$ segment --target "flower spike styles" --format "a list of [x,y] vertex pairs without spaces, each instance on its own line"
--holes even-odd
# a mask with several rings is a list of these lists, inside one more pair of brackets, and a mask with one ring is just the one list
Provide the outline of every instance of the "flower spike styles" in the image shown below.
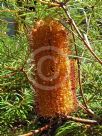
[[36,109],[37,115],[45,117],[54,117],[57,115],[61,115],[63,116],[68,115],[72,112],[76,110],[78,105],[77,103],[76,92],[75,93],[77,83],[76,76],[76,67],[73,60],[69,59],[67,55],[71,53],[70,46],[70,35],[63,26],[62,24],[55,20],[47,18],[48,19],[41,20],[37,22],[35,28],[33,28],[30,34],[30,46],[33,56],[33,62],[31,62],[35,65],[35,69],[33,70],[34,76],[34,87],[36,94]]

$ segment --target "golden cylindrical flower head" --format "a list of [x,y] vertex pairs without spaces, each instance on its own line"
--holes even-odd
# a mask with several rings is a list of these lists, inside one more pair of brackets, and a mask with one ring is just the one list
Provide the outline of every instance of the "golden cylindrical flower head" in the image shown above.
[[41,20],[37,22],[36,26],[32,30],[30,34],[30,46],[32,51],[33,57],[33,62],[31,62],[35,65],[34,76],[34,87],[36,94],[36,111],[39,116],[48,117],[53,117],[57,115],[65,115],[69,114],[74,111],[77,107],[77,103],[76,92],[75,93],[76,87],[76,67],[74,63],[76,61],[68,59],[68,55],[71,51],[70,50],[70,40],[68,32],[65,29],[58,21],[51,19],[44,19],[46,20]]

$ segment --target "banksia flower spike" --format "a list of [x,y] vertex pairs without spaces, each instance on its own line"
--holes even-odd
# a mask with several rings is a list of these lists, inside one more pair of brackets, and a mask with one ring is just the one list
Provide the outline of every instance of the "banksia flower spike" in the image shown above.
[[46,20],[41,20],[37,22],[36,26],[32,30],[30,34],[30,47],[32,51],[33,57],[33,62],[35,66],[34,75],[34,87],[36,94],[36,111],[39,116],[48,117],[54,117],[57,115],[68,115],[72,112],[77,108],[77,104],[76,91],[75,93],[76,87],[76,70],[75,61],[68,58],[68,54],[71,52],[70,49],[70,40],[68,32],[65,29],[59,22],[52,19],[44,19]]

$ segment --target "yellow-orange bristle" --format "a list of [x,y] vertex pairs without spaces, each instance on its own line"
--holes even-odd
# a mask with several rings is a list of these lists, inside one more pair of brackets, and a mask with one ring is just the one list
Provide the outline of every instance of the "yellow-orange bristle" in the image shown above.
[[61,115],[65,115],[69,114],[75,110],[77,106],[77,102],[76,93],[72,88],[71,86],[73,86],[75,91],[76,88],[75,73],[74,61],[70,61],[68,57],[68,52],[70,52],[70,43],[68,37],[68,33],[63,26],[59,22],[52,19],[44,19],[46,20],[41,20],[37,22],[37,24],[30,34],[31,42],[30,46],[34,54],[34,62],[36,67],[35,74],[35,79],[34,79],[36,82],[35,86],[36,96],[36,110],[38,115],[45,117],[53,117],[57,115],[55,114]]

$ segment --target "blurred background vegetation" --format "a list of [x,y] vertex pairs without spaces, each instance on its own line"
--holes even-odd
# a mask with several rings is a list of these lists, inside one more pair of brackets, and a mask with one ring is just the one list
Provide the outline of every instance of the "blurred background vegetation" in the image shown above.
[[[49,6],[40,3],[34,0],[1,0],[0,3],[0,136],[15,136],[19,134],[25,133],[31,130],[38,128],[39,122],[35,123],[36,118],[34,100],[34,91],[28,79],[28,75],[29,75],[31,71],[29,49],[29,44],[28,35],[30,28],[34,25],[37,20],[44,18],[48,16],[52,17],[58,20],[62,21],[67,19],[62,9]],[[82,33],[86,33],[89,39],[93,49],[96,54],[102,59],[102,0],[69,0],[69,1],[66,7],[68,8],[72,16],[79,28]],[[102,119],[102,67],[93,57],[78,38],[76,38],[75,43],[77,47],[78,51],[78,55],[81,56],[81,72],[82,86],[84,93],[85,98],[88,105],[92,109],[96,116],[96,118]],[[85,125],[71,121],[67,121],[64,125],[58,127],[55,133],[55,136],[69,136],[67,135],[74,136],[102,136],[102,126],[100,125],[95,126]],[[81,108],[77,112],[72,114],[77,116],[87,118],[92,118],[86,114]],[[80,102],[83,100],[79,92],[79,87],[77,90],[77,96]],[[70,25],[68,24],[68,28],[70,29]]]

